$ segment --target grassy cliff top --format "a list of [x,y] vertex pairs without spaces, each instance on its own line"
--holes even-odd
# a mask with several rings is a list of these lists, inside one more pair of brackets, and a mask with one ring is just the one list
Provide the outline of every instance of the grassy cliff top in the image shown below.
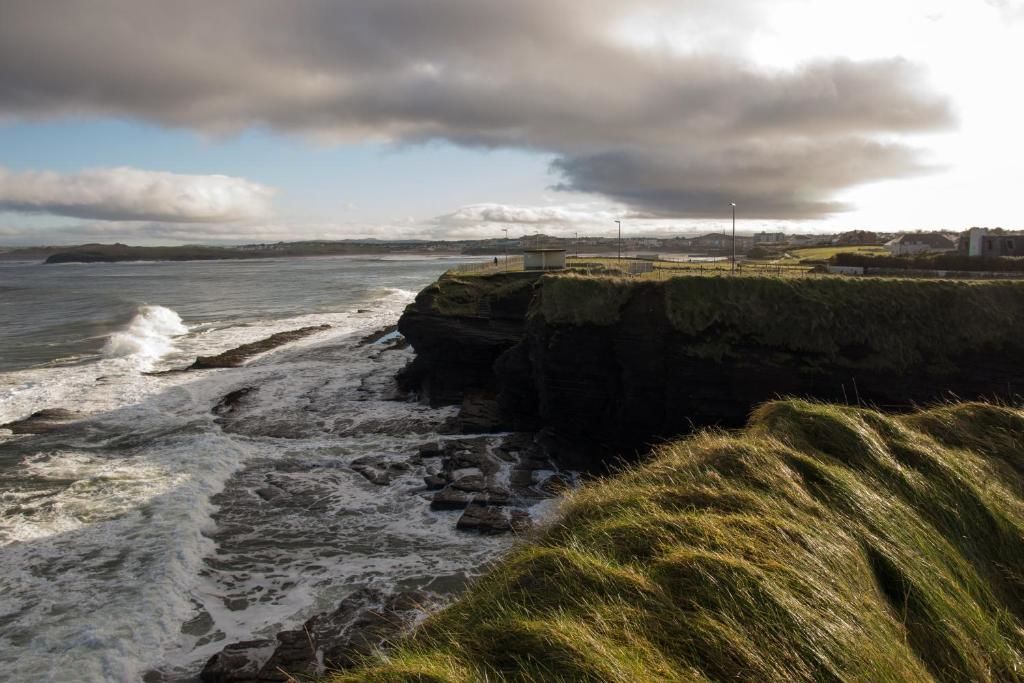
[[334,681],[700,681],[734,679],[765,681],[1021,681],[1024,671],[1024,410],[975,403],[944,406],[895,418],[865,409],[783,400],[761,406],[745,431],[733,434],[708,432],[662,447],[647,464],[582,488],[565,503],[556,522],[516,548],[458,602],[431,618],[395,650]]
[[454,272],[449,272],[420,292],[416,299],[417,305],[434,313],[447,316],[477,316],[480,312],[481,304],[501,299],[524,297],[529,298],[540,273],[532,272],[501,272],[482,274],[473,273],[461,274]]
[[1024,335],[1024,282],[1000,281],[963,281],[824,277],[818,278],[740,277],[681,277],[660,282],[568,275],[545,276],[540,300],[536,309],[549,323],[572,325],[610,325],[619,321],[622,308],[635,296],[645,296],[652,306],[663,311],[673,329],[697,340],[689,352],[715,359],[746,346],[817,356],[830,363],[852,358],[864,365],[897,371],[922,362],[940,369],[960,354],[1020,345]]

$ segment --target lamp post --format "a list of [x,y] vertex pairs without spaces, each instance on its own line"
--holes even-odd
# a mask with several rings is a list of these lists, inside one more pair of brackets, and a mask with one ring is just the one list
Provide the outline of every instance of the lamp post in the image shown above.
[[621,262],[622,254],[622,248],[621,225],[621,220],[616,220],[618,227],[618,261]]
[[579,256],[579,237],[578,232],[575,232],[575,256],[578,260]]
[[504,236],[504,251],[505,271],[508,272],[508,228],[503,228]]
[[735,273],[736,267],[736,202],[731,203],[732,211],[732,272]]

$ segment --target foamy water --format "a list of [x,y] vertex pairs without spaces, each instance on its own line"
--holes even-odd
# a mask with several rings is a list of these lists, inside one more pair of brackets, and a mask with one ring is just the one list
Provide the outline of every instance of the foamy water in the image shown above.
[[[395,321],[418,287],[437,276],[438,264],[396,264],[382,277],[373,264],[345,263],[346,277],[323,283],[331,265],[297,264],[290,291],[254,280],[236,283],[242,300],[263,286],[262,313],[240,317],[221,307],[224,291],[205,292],[216,304],[199,304],[183,290],[161,302],[148,291],[142,303],[121,306],[120,320],[104,320],[105,334],[95,334],[96,323],[73,328],[38,325],[83,341],[81,354],[0,373],[0,424],[46,408],[74,409],[84,417],[61,430],[33,436],[0,436],[0,669],[13,680],[138,681],[147,671],[160,670],[167,680],[187,680],[209,656],[230,642],[273,634],[331,606],[358,587],[453,589],[509,541],[457,533],[452,513],[434,513],[418,490],[423,472],[413,466],[388,487],[373,486],[349,467],[352,460],[369,455],[401,458],[416,451],[452,413],[394,399],[393,374],[411,358],[409,351],[387,350],[387,344],[360,345],[362,335]],[[209,355],[289,329],[327,323],[333,328],[259,357],[241,368],[193,373],[143,374],[187,365],[196,355]],[[227,422],[214,410],[230,392],[247,390]],[[126,278],[117,265],[89,271],[106,287]],[[216,264],[198,269],[208,277],[219,277]],[[175,270],[161,266],[159,287]],[[337,305],[324,305],[336,288]],[[261,265],[252,275],[266,281]],[[38,352],[26,344],[22,356]]]
[[147,306],[142,307],[132,319],[124,331],[117,332],[110,336],[103,348],[104,355],[111,357],[133,357],[146,366],[166,355],[173,349],[174,338],[188,333],[188,329],[176,312],[162,306]]

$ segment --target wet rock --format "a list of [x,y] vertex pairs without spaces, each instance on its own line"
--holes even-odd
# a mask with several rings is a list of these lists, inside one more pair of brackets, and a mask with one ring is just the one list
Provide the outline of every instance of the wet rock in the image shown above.
[[214,356],[199,357],[186,369],[195,370],[238,367],[254,356],[319,332],[330,329],[330,325],[311,326],[278,333],[259,341],[243,345]]
[[0,425],[0,428],[10,429],[14,434],[41,434],[54,431],[82,417],[82,413],[59,408],[54,408],[38,411],[23,419]]
[[418,451],[419,457],[424,458],[437,458],[442,456],[446,453],[444,448],[439,442],[432,442],[430,443],[426,443],[419,446]]
[[423,478],[424,483],[428,491],[435,491],[443,489],[448,484],[448,480],[445,478],[431,473]]
[[472,497],[470,494],[447,487],[434,495],[430,506],[432,510],[459,510],[467,507]]
[[427,434],[436,430],[438,426],[433,417],[425,415],[421,418],[417,417],[406,417],[387,419],[374,418],[358,421],[348,419],[336,421],[333,432],[337,435],[343,437],[354,437],[377,434]]
[[513,468],[509,475],[509,482],[513,487],[520,488],[526,488],[533,485],[533,470],[522,468]]
[[468,505],[456,525],[457,529],[493,534],[506,532],[511,530],[511,524],[508,516],[505,511],[499,508],[479,505]]
[[256,494],[265,501],[272,502],[280,498],[288,495],[286,491],[274,485],[268,485],[255,490]]
[[463,433],[469,434],[490,433],[498,431],[501,427],[499,406],[495,397],[484,392],[470,391],[464,397],[458,419]]
[[529,529],[532,523],[528,514],[523,510],[508,510],[488,505],[483,505],[474,500],[465,510],[456,525],[457,529],[467,531],[475,531],[485,534],[498,534],[513,531],[520,532]]
[[484,491],[486,487],[486,481],[482,475],[471,475],[464,476],[451,483],[452,488],[465,492],[470,492],[475,493]]
[[[363,337],[359,342],[359,346],[366,346],[375,343],[397,331],[397,325],[389,325]],[[366,309],[361,309],[356,313],[368,313],[372,311]]]
[[277,644],[276,640],[262,639],[241,642],[229,645],[208,660],[199,676],[201,683],[256,683],[260,671],[273,654]]
[[300,678],[313,677],[352,666],[358,659],[386,645],[408,630],[435,601],[430,595],[415,590],[387,596],[373,589],[362,589],[350,595],[332,612],[319,614],[306,621],[300,628],[279,632],[275,640],[249,641],[228,646],[209,660],[199,679],[204,683],[283,683]]
[[245,387],[240,389],[230,392],[221,398],[219,402],[213,407],[212,412],[219,417],[228,417],[234,413],[247,396],[259,390],[257,387]]
[[396,461],[388,461],[379,456],[367,456],[351,462],[351,468],[376,485],[389,485],[399,476],[410,469],[410,465],[406,462]]

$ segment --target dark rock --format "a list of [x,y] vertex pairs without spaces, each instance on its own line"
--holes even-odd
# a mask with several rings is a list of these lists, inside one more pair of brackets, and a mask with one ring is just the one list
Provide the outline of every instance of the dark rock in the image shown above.
[[424,483],[428,491],[434,491],[443,489],[448,484],[448,480],[445,478],[434,474],[423,477]]
[[249,641],[230,645],[209,660],[200,675],[202,683],[284,683],[295,679],[320,676],[327,671],[347,668],[363,657],[395,640],[412,626],[423,612],[434,604],[433,597],[418,591],[403,592],[388,596],[372,589],[361,589],[351,594],[332,612],[319,614],[306,621],[300,628],[279,632],[275,640]]
[[515,468],[511,470],[509,477],[509,482],[513,487],[520,488],[524,488],[532,486],[534,482],[533,477],[533,470],[522,468]]
[[268,485],[255,490],[257,495],[265,501],[272,502],[277,499],[288,495],[286,491],[274,485]]
[[198,679],[203,683],[256,683],[260,671],[273,654],[278,643],[274,640],[264,639],[240,642],[229,645],[209,659],[200,674]]
[[[359,342],[359,346],[366,346],[378,342],[383,338],[397,331],[397,325],[389,325],[363,337]],[[357,313],[367,313],[372,311],[361,309]]]
[[457,529],[468,531],[475,531],[486,534],[499,534],[511,531],[520,532],[528,530],[531,526],[532,522],[527,512],[519,509],[510,510],[479,503],[475,500],[466,508],[456,525]]
[[[435,313],[433,303],[441,293],[435,284],[419,293],[415,303],[409,306],[398,323],[398,329],[416,350],[416,357],[399,376],[399,383],[404,389],[417,392],[433,406],[461,404],[466,389],[494,390],[495,385],[492,367],[496,359],[505,351],[520,341],[525,330],[525,317],[532,296],[531,287],[497,288],[487,302],[492,312],[486,316],[446,316]],[[538,280],[538,273],[508,273],[494,276],[494,280],[529,283]]]
[[219,417],[227,417],[236,411],[245,398],[254,392],[258,391],[258,387],[245,387],[240,389],[230,392],[220,399],[220,401],[213,407],[212,412]]
[[472,494],[456,490],[448,486],[434,495],[431,501],[430,509],[437,510],[457,510],[467,508],[472,497]]
[[511,531],[512,527],[508,514],[500,508],[477,505],[468,505],[456,525],[457,529],[462,530],[477,531],[483,533],[495,534]]
[[419,445],[418,453],[421,458],[435,458],[443,456],[446,453],[444,448],[440,443],[434,442]]
[[278,333],[259,341],[243,345],[214,356],[198,357],[188,369],[194,370],[238,367],[254,356],[319,332],[330,329],[330,325],[311,326]]
[[486,481],[482,475],[468,475],[460,478],[452,482],[451,487],[459,491],[475,493],[484,491],[486,487]]
[[41,434],[54,431],[82,417],[82,413],[59,408],[39,410],[23,419],[0,425],[0,428],[10,429],[14,434]]
[[463,400],[460,412],[458,417],[462,432],[467,434],[492,433],[500,430],[502,425],[499,410],[499,406],[495,395],[481,391],[468,391]]
[[398,461],[389,461],[381,456],[366,456],[355,460],[351,464],[352,469],[360,474],[373,483],[379,485],[389,485],[399,476],[410,469],[409,463]]

